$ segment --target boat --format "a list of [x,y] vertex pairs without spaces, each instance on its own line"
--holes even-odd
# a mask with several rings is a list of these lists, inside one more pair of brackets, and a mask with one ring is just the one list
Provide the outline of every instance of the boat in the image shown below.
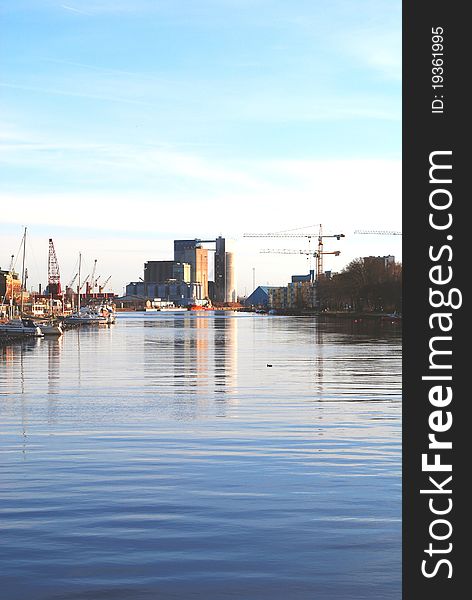
[[159,298],[155,298],[153,301],[149,300],[146,301],[145,312],[180,312],[187,311],[187,307],[176,306],[173,302],[167,302],[163,301]]
[[78,308],[76,312],[64,318],[64,323],[66,324],[78,326],[83,325],[96,325],[114,323],[115,321],[115,313],[114,308],[110,303],[106,303],[106,309],[104,301],[101,305],[92,305],[81,307],[81,289],[88,278],[88,275],[81,286],[81,267],[82,257],[80,252],[79,254],[78,278],[77,293],[77,304]]
[[93,318],[97,319],[98,323],[107,324],[114,324],[116,321],[115,305],[112,302],[103,301],[99,304],[92,304],[83,308],[82,311],[83,313],[88,314]]
[[104,301],[97,307],[97,313],[103,317],[106,318],[107,324],[114,324],[116,321],[116,306],[110,302]]
[[388,314],[386,314],[381,316],[381,320],[383,321],[387,321],[393,323],[398,323],[402,322],[402,315],[396,312]]
[[55,324],[51,322],[48,323],[41,323],[40,322],[39,327],[43,335],[52,336],[60,336],[63,334],[63,330],[60,324]]
[[12,336],[27,337],[42,337],[43,334],[40,328],[30,319],[20,318],[18,319],[12,319],[4,323],[0,323],[0,334]]
[[71,315],[64,318],[64,322],[67,324],[76,325],[90,325],[107,324],[107,318],[90,311],[85,307],[77,312]]

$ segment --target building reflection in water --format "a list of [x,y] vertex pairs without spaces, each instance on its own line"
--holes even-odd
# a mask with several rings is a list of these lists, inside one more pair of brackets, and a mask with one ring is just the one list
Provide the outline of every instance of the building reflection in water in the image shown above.
[[173,365],[174,379],[173,383],[176,394],[200,394],[200,403],[208,400],[208,379],[209,345],[208,338],[209,318],[191,315],[181,320],[174,320],[176,330],[173,341]]
[[216,315],[214,321],[214,372],[215,392],[223,392],[227,393],[233,391],[236,385],[237,361],[238,342],[237,335],[237,317],[229,315]]
[[324,332],[319,323],[317,323],[315,329],[315,389],[317,393],[317,400],[322,401],[324,393]]
[[160,407],[166,403],[174,418],[183,419],[192,419],[207,409],[212,409],[214,399],[220,404],[224,399],[221,394],[226,393],[235,387],[237,355],[237,318],[227,315],[202,314],[200,315],[190,314],[181,316],[155,318],[148,321],[149,330],[144,336],[144,371],[147,385],[153,387],[158,396]]

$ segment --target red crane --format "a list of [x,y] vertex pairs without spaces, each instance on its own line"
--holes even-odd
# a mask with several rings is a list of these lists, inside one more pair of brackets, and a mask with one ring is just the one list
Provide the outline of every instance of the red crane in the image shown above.
[[53,296],[57,296],[62,294],[60,279],[60,275],[59,266],[52,239],[49,239],[49,245],[48,268],[48,293]]

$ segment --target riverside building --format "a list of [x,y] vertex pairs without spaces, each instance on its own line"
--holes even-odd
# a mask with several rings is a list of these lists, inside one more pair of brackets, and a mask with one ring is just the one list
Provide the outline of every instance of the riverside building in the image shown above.
[[[159,298],[180,305],[215,303],[232,303],[237,301],[235,252],[230,250],[226,239],[220,236],[215,239],[203,240],[198,238],[182,240],[174,240],[174,260],[147,261],[144,266],[144,277],[137,281],[129,283],[126,287],[126,295],[144,299],[150,299]],[[214,252],[214,260],[213,269],[214,281],[210,280],[209,256],[210,252]],[[214,244],[214,250],[205,248],[203,244]]]

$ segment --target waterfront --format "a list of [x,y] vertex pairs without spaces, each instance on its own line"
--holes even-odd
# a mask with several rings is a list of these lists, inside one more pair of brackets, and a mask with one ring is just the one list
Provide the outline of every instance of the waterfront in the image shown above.
[[249,314],[163,315],[121,314],[115,327],[68,331],[61,339],[39,339],[1,348],[0,391],[2,469],[0,559],[4,596],[7,600],[150,599],[327,600],[396,599],[400,597],[401,495],[401,339],[398,327],[344,323],[317,323],[316,317],[277,317]]

